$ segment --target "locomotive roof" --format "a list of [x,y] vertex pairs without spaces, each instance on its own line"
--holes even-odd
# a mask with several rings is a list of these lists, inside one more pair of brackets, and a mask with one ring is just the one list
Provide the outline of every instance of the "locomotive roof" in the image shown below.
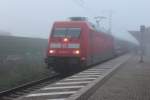
[[94,30],[98,29],[95,27],[97,26],[92,23],[88,21],[57,21],[53,24],[57,25],[55,24],[66,24],[70,23],[75,24],[73,23],[83,24],[87,24],[85,25],[90,26],[88,27]]
[[70,21],[57,21],[53,24],[56,25],[61,24],[65,24],[72,23],[72,24],[76,23],[77,25],[77,23],[82,25],[86,24],[90,29],[94,31],[103,33],[104,34],[110,35],[113,36],[110,34],[109,33],[107,30],[98,28],[97,26],[96,28],[96,25],[88,21],[72,21],[68,20]]
[[59,25],[58,24],[62,25],[65,24],[63,25],[68,24],[74,24],[87,25],[90,29],[94,29],[94,26],[88,23],[90,22],[87,21],[57,21],[53,24],[55,25]]

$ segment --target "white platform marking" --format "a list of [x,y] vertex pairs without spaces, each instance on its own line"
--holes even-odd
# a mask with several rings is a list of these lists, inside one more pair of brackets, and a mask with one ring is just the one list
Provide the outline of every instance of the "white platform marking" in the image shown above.
[[[108,71],[106,69],[104,70],[99,70],[98,73],[102,73]],[[97,71],[95,70],[87,70],[90,71]]]
[[97,77],[101,75],[77,75],[75,76],[71,76],[74,77]]
[[83,73],[85,72],[78,74],[79,75],[102,75],[99,73]]
[[83,81],[79,82],[60,82],[55,84],[60,84],[58,85],[62,84],[60,85],[71,84],[79,84],[86,83],[90,83],[92,81]]
[[71,78],[69,79],[64,79],[67,80],[93,80],[97,78]]
[[[87,70],[93,70],[98,71],[102,69],[100,68],[91,68]],[[85,71],[87,71],[86,69]]]
[[96,71],[85,71],[82,73],[100,73],[104,71],[98,71],[94,70]]
[[92,68],[94,69],[90,69],[88,70],[100,71],[106,70],[108,69],[100,68]]
[[69,86],[57,87],[47,87],[46,89],[46,87],[41,90],[44,90],[57,89],[64,89],[77,88],[81,88],[85,86],[82,85],[78,85],[80,86]]
[[114,67],[101,67],[97,68],[93,68],[98,70],[101,69],[110,69]]
[[69,91],[65,92],[57,92],[45,93],[40,93],[30,94],[25,97],[32,97],[39,96],[43,96],[56,95],[60,95],[69,94],[73,94],[77,92],[75,91]]
[[56,99],[46,99],[49,100],[65,100],[67,98],[58,98]]

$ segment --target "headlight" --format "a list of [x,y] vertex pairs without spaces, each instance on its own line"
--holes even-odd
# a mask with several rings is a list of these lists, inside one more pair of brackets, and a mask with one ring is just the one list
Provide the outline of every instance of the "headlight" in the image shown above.
[[50,55],[51,54],[55,53],[55,51],[53,50],[49,50]]
[[72,52],[75,54],[80,54],[80,50],[76,50]]

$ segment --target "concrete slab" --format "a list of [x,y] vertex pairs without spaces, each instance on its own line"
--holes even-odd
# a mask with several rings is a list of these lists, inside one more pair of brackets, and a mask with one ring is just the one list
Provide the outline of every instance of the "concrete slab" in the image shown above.
[[[112,66],[108,68],[105,68],[108,70],[103,74],[103,75],[99,77],[95,80],[89,84],[85,87],[79,90],[79,91],[72,95],[68,98],[65,100],[87,100],[89,96],[97,90],[97,88],[104,84],[105,81],[114,73],[115,73],[115,72],[117,69],[118,68],[127,61],[128,58],[129,60],[130,56],[131,55],[125,55],[123,56],[118,58],[114,60],[110,60],[112,61],[104,64],[103,64],[99,67],[96,68],[99,69],[103,68],[102,69],[104,68],[105,69],[103,66],[104,66],[108,64]],[[98,100],[97,98],[96,100]]]
[[104,85],[98,88],[96,92],[94,92],[92,96],[85,100],[150,100],[150,58],[146,58],[145,56],[145,62],[143,63],[139,63],[139,57],[137,56],[133,56],[116,72]]

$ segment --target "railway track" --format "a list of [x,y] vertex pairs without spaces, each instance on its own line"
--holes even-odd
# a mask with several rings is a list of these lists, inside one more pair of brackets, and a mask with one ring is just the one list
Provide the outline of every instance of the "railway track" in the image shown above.
[[[61,75],[57,73],[53,73],[55,74],[49,77],[44,78],[37,81],[33,81],[19,86],[11,89],[9,89],[5,91],[0,92],[0,100],[14,100],[24,95],[30,94],[29,93],[37,90],[43,87],[51,84],[64,78],[68,76],[70,76],[76,73],[74,72],[75,73],[71,73],[67,75],[67,74],[64,76]],[[106,61],[99,63],[101,64],[108,61],[107,59]],[[81,71],[83,71],[82,69]]]
[[13,100],[19,97],[27,94],[38,89],[40,89],[40,88],[50,84],[59,80],[63,78],[64,77],[66,76],[60,76],[60,74],[56,73],[55,74],[49,77],[44,78],[37,81],[33,81],[19,86],[5,91],[0,92],[0,100]]

